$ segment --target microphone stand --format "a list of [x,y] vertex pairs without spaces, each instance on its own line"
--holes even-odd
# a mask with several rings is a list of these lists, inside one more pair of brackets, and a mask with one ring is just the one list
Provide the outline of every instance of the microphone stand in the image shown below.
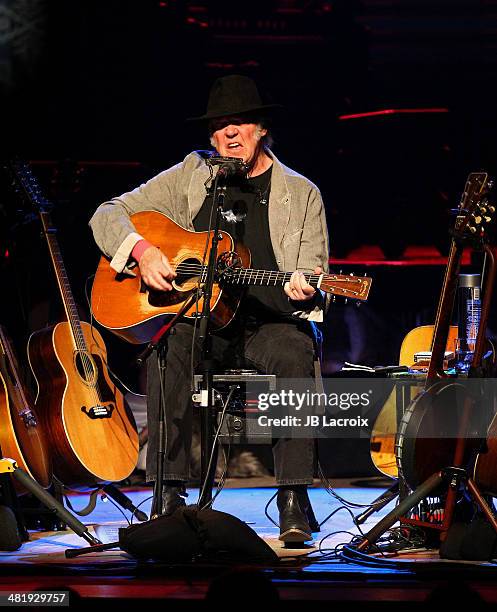
[[210,304],[217,265],[218,251],[218,244],[221,237],[219,232],[222,211],[224,204],[226,189],[226,179],[234,170],[227,164],[222,164],[219,169],[215,179],[212,205],[216,210],[215,218],[204,285],[203,304],[199,328],[199,339],[201,343],[201,350],[200,371],[202,375],[200,408],[201,408],[200,426],[201,438],[201,458],[200,491],[198,503],[198,508],[202,509],[210,505],[212,501],[212,489],[214,482],[217,454],[213,446],[213,434],[215,418],[214,412],[212,379],[213,375],[212,342],[210,327]]
[[152,507],[153,511],[151,514],[158,516],[162,515],[163,509],[163,474],[164,462],[166,451],[166,434],[164,397],[162,392],[163,386],[163,378],[166,365],[167,341],[170,333],[173,333],[173,328],[178,321],[188,310],[198,298],[197,292],[192,293],[172,319],[165,324],[158,330],[149,343],[136,360],[137,364],[141,366],[152,353],[156,350],[159,360],[159,367],[160,387],[158,424],[159,440],[157,453],[156,472],[156,478],[154,488]]
[[[162,515],[163,483],[163,468],[166,449],[165,408],[164,403],[162,378],[166,366],[167,342],[169,334],[173,332],[173,327],[198,298],[198,292],[193,292],[172,319],[165,324],[158,330],[149,343],[135,361],[140,367],[153,352],[157,351],[160,361],[159,365],[160,369],[161,385],[158,422],[159,432],[159,441],[157,455],[157,473],[153,495],[151,519]],[[101,552],[120,547],[120,541],[103,544],[97,540],[89,547],[65,550],[65,558],[73,558],[95,552]],[[86,538],[86,534],[75,532]],[[140,519],[134,511],[135,516]]]

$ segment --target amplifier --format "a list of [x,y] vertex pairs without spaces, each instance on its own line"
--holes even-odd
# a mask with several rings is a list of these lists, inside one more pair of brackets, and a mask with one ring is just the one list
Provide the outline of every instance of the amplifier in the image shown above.
[[[264,392],[276,390],[276,375],[261,374],[254,370],[240,370],[226,370],[225,372],[213,375],[214,408],[218,411],[217,419],[218,427],[221,422],[222,410],[229,395],[231,393],[229,404],[226,409],[219,436],[220,444],[271,444],[272,440],[271,427],[258,425],[258,418],[261,414],[258,408],[257,394]],[[193,402],[198,406],[202,406],[202,392],[200,388],[202,381],[202,375],[195,375],[195,392],[193,396]]]

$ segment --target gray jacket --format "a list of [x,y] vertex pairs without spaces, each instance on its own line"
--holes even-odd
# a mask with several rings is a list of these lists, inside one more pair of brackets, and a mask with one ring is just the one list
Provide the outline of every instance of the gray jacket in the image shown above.
[[[134,213],[146,210],[155,210],[165,214],[182,227],[193,231],[193,221],[204,201],[210,181],[210,170],[203,157],[198,152],[192,152],[180,163],[162,172],[137,188],[100,205],[91,219],[90,223],[96,243],[104,254],[111,259],[111,266],[118,272],[130,272],[130,254],[137,241],[142,238],[136,231],[128,216]],[[273,160],[273,167],[268,211],[271,242],[279,270],[312,272],[318,265],[328,272],[328,234],[323,202],[318,188],[309,180],[282,164],[271,151],[267,151]],[[317,321],[322,320],[322,309],[314,300],[308,305],[312,310],[294,312],[296,316]]]

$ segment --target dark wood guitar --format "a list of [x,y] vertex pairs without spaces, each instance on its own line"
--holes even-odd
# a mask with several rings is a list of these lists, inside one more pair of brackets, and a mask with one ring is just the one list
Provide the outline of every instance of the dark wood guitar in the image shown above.
[[43,197],[30,169],[25,164],[15,163],[12,167],[15,177],[30,201],[38,210],[65,311],[68,320],[31,334],[28,345],[29,361],[38,386],[36,408],[45,431],[49,438],[55,476],[66,485],[81,485],[124,480],[135,468],[138,457],[138,436],[133,416],[124,403],[123,396],[108,375],[105,344],[100,334],[87,323],[80,320],[56,236],[56,230],[51,222],[49,212],[50,205]]
[[[467,386],[457,379],[448,378],[443,367],[444,355],[449,335],[451,317],[454,305],[464,241],[468,237],[473,237],[475,244],[480,245],[485,241],[485,227],[491,220],[495,210],[487,201],[489,181],[487,173],[472,173],[468,177],[456,220],[443,286],[438,306],[433,337],[432,354],[424,388],[410,404],[401,421],[396,440],[396,457],[399,474],[411,489],[415,489],[430,476],[450,465],[465,465],[474,453],[478,438],[478,432],[472,429],[477,424],[467,417],[471,412],[471,399],[468,395]],[[462,434],[467,438],[465,446],[459,443]],[[461,456],[457,456],[456,449],[464,449]]]
[[[155,211],[144,211],[132,215],[131,220],[139,233],[165,253],[177,275],[173,283],[173,291],[159,292],[148,289],[141,280],[138,267],[132,269],[136,276],[115,273],[106,257],[101,258],[93,283],[91,304],[94,317],[103,326],[122,338],[132,343],[143,343],[148,341],[164,322],[164,316],[176,314],[186,300],[198,289],[199,277],[205,276],[205,268],[202,264],[207,238],[207,232],[192,232],[182,228],[165,215]],[[210,306],[212,320],[215,327],[224,328],[233,318],[240,300],[243,288],[249,285],[270,286],[282,286],[290,279],[291,273],[287,272],[250,269],[250,253],[241,245],[235,245],[233,238],[227,232],[221,232],[222,237],[219,243],[218,280],[214,285]],[[306,281],[313,286],[334,295],[361,301],[367,299],[372,282],[371,278],[332,274],[306,274]],[[197,308],[194,304],[186,313],[186,317],[195,317]],[[202,311],[203,303],[202,299],[198,303],[198,311]]]
[[[0,446],[3,457],[15,460],[19,467],[25,471],[43,487],[47,488],[51,483],[52,473],[50,458],[44,433],[34,410],[34,402],[20,375],[18,363],[12,343],[5,329],[0,325]],[[14,486],[19,494],[27,492],[19,485],[17,480],[13,479]]]

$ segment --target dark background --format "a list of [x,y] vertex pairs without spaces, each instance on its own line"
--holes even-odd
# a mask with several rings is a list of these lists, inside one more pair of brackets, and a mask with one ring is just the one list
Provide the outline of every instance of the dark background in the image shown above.
[[[496,174],[495,80],[497,56],[497,0],[370,0],[162,1],[141,0],[127,1],[0,0],[0,84],[3,105],[1,138],[6,158],[15,153],[33,162],[34,171],[55,206],[53,211],[75,295],[84,317],[87,313],[84,291],[85,280],[94,270],[99,257],[86,224],[99,202],[128,189],[183,158],[189,151],[209,145],[203,130],[184,121],[186,117],[204,114],[209,86],[220,75],[239,72],[256,78],[267,101],[281,102],[286,109],[274,126],[275,152],[285,163],[306,175],[321,188],[326,203],[333,258],[346,258],[360,245],[378,245],[386,259],[407,263],[403,256],[407,245],[433,246],[441,256],[448,252],[449,209],[457,206],[468,172],[483,168]],[[396,363],[402,338],[413,326],[432,322],[443,276],[443,266],[394,266],[345,264],[343,269],[375,277],[370,302],[359,310],[341,305],[334,306],[324,327],[326,342],[324,372],[334,372],[346,359],[370,365]],[[0,264],[5,280],[0,316],[21,346],[30,332],[60,317],[60,303],[37,222],[26,223],[19,209],[27,209],[3,181],[0,204],[1,237]],[[131,384],[137,384],[137,373],[129,367],[136,350],[105,334],[114,367]],[[439,109],[435,112],[399,113],[350,118],[346,116],[387,109]]]

